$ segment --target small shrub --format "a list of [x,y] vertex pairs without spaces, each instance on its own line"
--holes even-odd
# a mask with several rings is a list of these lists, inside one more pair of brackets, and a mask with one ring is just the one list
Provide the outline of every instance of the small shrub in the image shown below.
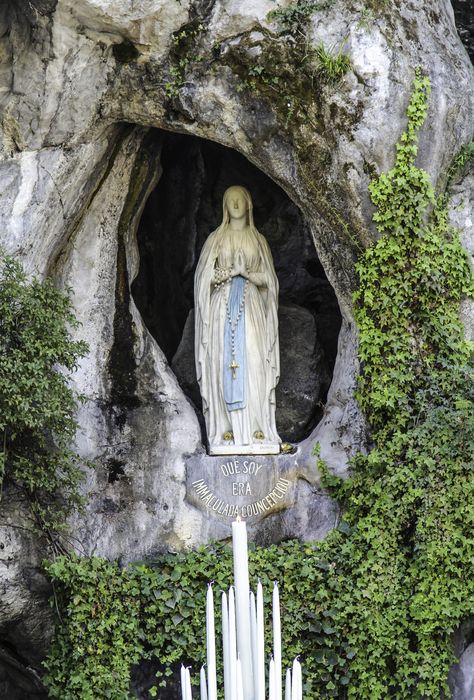
[[28,280],[19,263],[10,257],[1,255],[0,262],[0,486],[3,477],[16,488],[29,505],[37,526],[43,532],[56,532],[63,529],[66,516],[83,502],[79,494],[79,484],[82,478],[81,460],[71,447],[77,427],[75,416],[78,397],[70,386],[69,379],[79,359],[86,354],[87,347],[85,343],[72,340],[68,329],[77,327],[69,296],[57,290],[50,279],[42,282],[35,278]]

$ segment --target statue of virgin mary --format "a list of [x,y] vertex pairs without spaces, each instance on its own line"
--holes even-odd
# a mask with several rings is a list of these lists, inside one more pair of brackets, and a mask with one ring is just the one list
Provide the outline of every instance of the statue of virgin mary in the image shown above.
[[277,454],[280,450],[280,441],[275,424],[275,389],[279,379],[278,296],[278,283],[268,243],[254,226],[251,195],[244,187],[232,186],[223,195],[223,222],[207,239],[203,247],[195,274],[195,356],[197,375],[201,393],[210,454]]

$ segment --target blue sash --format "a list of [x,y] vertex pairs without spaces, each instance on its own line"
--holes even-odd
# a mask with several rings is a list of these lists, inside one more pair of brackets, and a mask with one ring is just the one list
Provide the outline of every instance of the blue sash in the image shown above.
[[[232,411],[246,407],[246,350],[244,293],[247,281],[239,275],[232,278],[227,305],[224,335],[223,378],[224,398],[228,411]],[[235,356],[232,355],[232,326],[234,330],[234,342]],[[229,367],[234,361],[238,366],[233,368]],[[240,317],[238,318],[239,310],[242,306]]]

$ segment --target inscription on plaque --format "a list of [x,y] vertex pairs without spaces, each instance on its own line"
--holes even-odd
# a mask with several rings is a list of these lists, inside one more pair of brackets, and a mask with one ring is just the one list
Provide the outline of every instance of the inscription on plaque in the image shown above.
[[218,465],[217,477],[213,486],[205,478],[195,479],[191,484],[199,503],[209,510],[220,516],[232,518],[249,518],[264,514],[272,510],[282,502],[286,495],[290,484],[288,480],[282,477],[275,479],[272,470],[267,466],[251,458],[229,460]]

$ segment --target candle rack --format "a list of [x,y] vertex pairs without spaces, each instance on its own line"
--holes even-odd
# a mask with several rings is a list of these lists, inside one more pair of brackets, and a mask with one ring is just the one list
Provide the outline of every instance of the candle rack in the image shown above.
[[[238,518],[232,525],[232,535],[234,586],[230,586],[228,594],[221,592],[222,627],[222,648],[224,675],[224,700],[283,700],[280,606],[278,583],[274,583],[272,601],[272,623],[273,653],[268,664],[268,672],[266,676],[263,590],[259,579],[256,594],[250,591],[248,565],[247,531],[245,522]],[[214,595],[211,582],[207,589],[206,608],[206,631],[207,673],[203,666],[200,672],[200,700],[217,700],[216,646],[215,639]],[[302,669],[299,660],[295,658],[291,669],[287,669],[285,679],[284,700],[302,700]],[[190,670],[181,665],[181,686],[182,700],[193,700]]]

